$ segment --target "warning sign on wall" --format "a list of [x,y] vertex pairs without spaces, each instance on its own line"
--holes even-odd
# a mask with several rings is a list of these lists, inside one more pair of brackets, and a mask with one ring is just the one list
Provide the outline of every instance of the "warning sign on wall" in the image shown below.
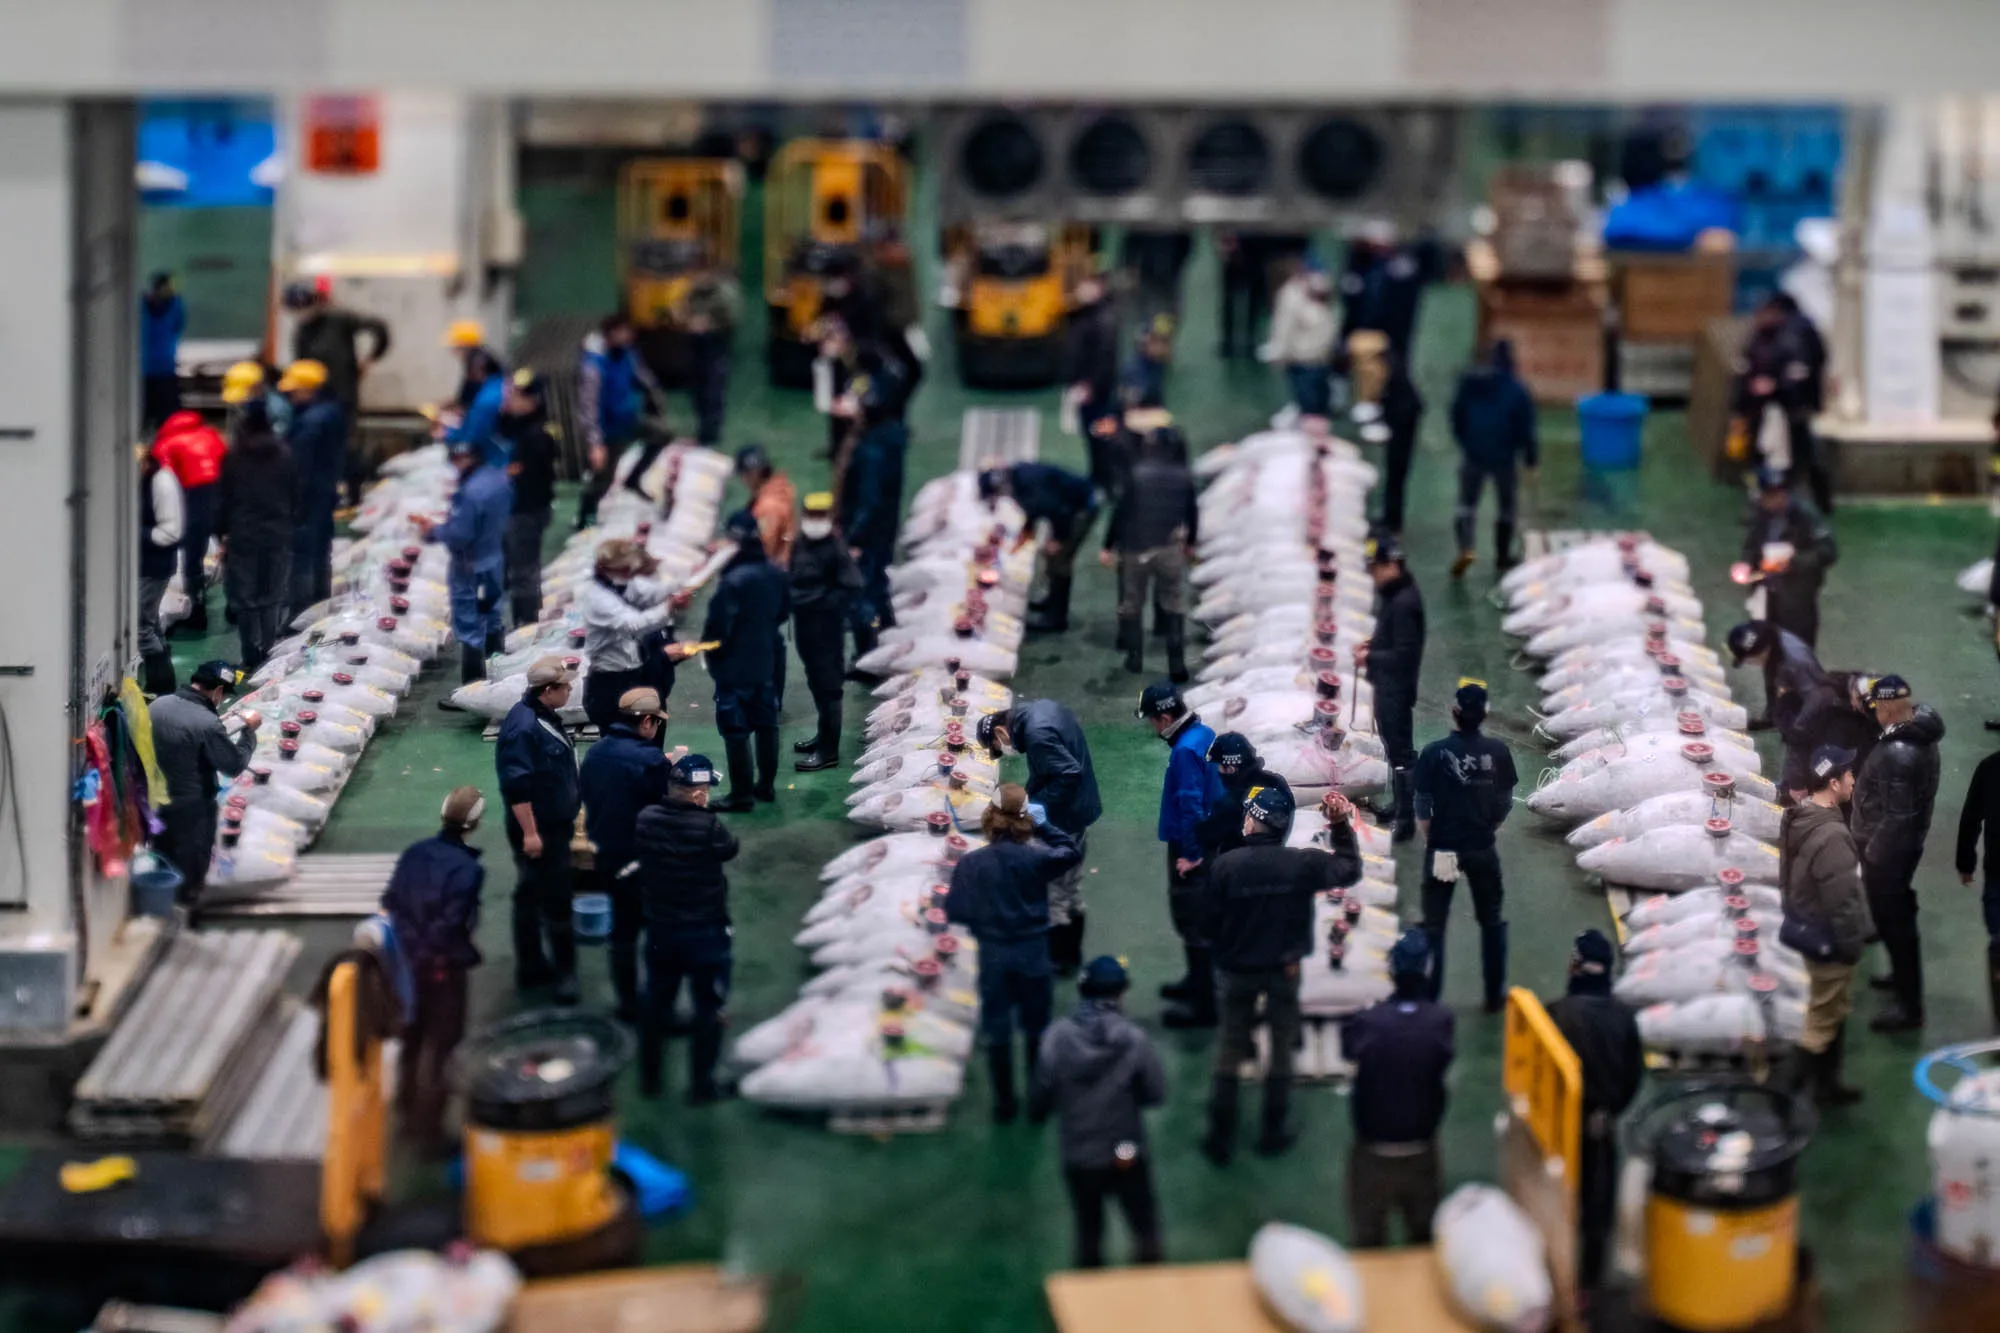
[[304,100],[302,119],[306,170],[321,174],[344,175],[373,175],[380,166],[380,109],[378,99],[371,96],[311,96]]

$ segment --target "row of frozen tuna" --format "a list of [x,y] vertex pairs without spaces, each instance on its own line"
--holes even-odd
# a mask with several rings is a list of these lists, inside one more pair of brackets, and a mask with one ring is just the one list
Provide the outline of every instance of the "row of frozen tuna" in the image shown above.
[[788,1008],[743,1033],[732,1049],[744,1099],[775,1107],[815,1110],[889,1110],[940,1105],[959,1096],[978,1021],[976,940],[949,924],[945,906],[955,863],[983,842],[979,823],[999,784],[998,763],[974,742],[980,717],[1010,707],[1034,556],[1022,513],[1008,500],[992,506],[979,498],[975,474],[965,470],[934,480],[918,490],[902,533],[906,558],[889,573],[895,624],[857,665],[887,678],[876,689],[848,802],[850,818],[885,833],[834,858],[821,870],[822,889],[795,938],[818,971]]
[[[595,551],[606,541],[622,538],[637,542],[657,564],[657,570],[634,586],[655,600],[695,590],[717,575],[733,553],[731,546],[710,552],[732,470],[731,459],[711,448],[681,441],[661,450],[635,486],[628,483],[641,451],[629,449],[616,466],[614,483],[599,504],[595,526],[576,532],[543,570],[541,615],[536,623],[519,627],[506,636],[505,651],[488,662],[486,679],[461,686],[450,695],[453,703],[471,715],[492,721],[503,717],[526,692],[526,671],[538,658],[553,655],[568,659],[582,674],[588,671],[587,633],[582,616],[581,597],[595,577]],[[564,721],[579,726],[585,721],[582,690],[577,690],[563,712]]]
[[1731,1054],[1753,1044],[1794,1040],[1802,1023],[1807,990],[1803,961],[1778,943],[1778,807],[1716,654],[1707,647],[1702,605],[1690,588],[1685,558],[1639,534],[1618,534],[1587,541],[1522,565],[1501,580],[1505,632],[1525,640],[1524,653],[1544,664],[1539,732],[1552,743],[1557,763],[1527,801],[1532,810],[1574,827],[1568,836],[1580,867],[1614,886],[1663,895],[1643,901],[1628,918],[1625,966],[1616,991],[1642,1009],[1640,1027],[1648,1046],[1680,1053]]
[[[1324,842],[1325,817],[1312,803],[1331,790],[1356,797],[1387,787],[1390,773],[1375,729],[1372,690],[1354,666],[1354,649],[1373,635],[1373,584],[1365,573],[1366,499],[1376,473],[1353,446],[1317,430],[1270,430],[1206,453],[1196,465],[1206,484],[1199,500],[1195,617],[1209,632],[1203,663],[1185,700],[1218,733],[1237,732],[1249,738],[1266,767],[1283,775],[1300,800],[1289,842],[1304,847]],[[1301,1004],[1308,1015],[1335,1016],[1353,1012],[1391,993],[1386,956],[1399,931],[1395,877],[1387,832],[1354,816],[1364,858],[1364,878],[1358,885],[1323,896],[1316,910],[1315,951],[1302,963]]]

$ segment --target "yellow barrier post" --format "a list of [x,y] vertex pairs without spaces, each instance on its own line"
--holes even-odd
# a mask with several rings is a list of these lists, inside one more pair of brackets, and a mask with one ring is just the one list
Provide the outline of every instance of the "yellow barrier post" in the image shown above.
[[385,1191],[387,1114],[382,1042],[371,1033],[362,1056],[356,1057],[358,972],[355,963],[342,963],[329,979],[325,1037],[329,1117],[322,1171],[321,1220],[332,1264],[342,1268],[352,1261],[354,1244],[370,1204],[380,1199]]
[[1559,1327],[1577,1328],[1577,1245],[1583,1088],[1580,1061],[1537,997],[1525,988],[1512,988],[1506,1005],[1503,1080],[1507,1109],[1501,1120],[1502,1177],[1509,1194],[1533,1220],[1542,1235],[1550,1257]]

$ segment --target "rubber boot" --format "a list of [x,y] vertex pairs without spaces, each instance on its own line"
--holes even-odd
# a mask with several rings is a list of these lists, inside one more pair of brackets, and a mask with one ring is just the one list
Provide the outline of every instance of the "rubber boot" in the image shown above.
[[756,808],[753,790],[755,784],[752,754],[752,741],[750,735],[732,735],[724,737],[729,793],[724,800],[712,804],[710,808],[723,813],[746,813]]
[[465,644],[461,650],[461,684],[469,684],[486,679],[485,656],[483,648]]
[[1454,518],[1454,531],[1458,552],[1450,568],[1451,577],[1455,579],[1462,578],[1476,561],[1474,542],[1473,520],[1469,515]]
[[1298,1133],[1289,1116],[1292,1080],[1267,1077],[1264,1085],[1261,1132],[1255,1147],[1257,1154],[1267,1157],[1281,1155],[1297,1142]]
[[1214,1027],[1218,1020],[1215,980],[1210,950],[1205,946],[1187,946],[1189,974],[1182,1003],[1166,1011],[1162,1020],[1165,1027],[1182,1030]]
[[[1162,998],[1173,1001],[1185,1001],[1193,994],[1196,984],[1197,968],[1204,964],[1203,951],[1196,947],[1183,944],[1186,970],[1181,978],[1175,981],[1162,984],[1159,988],[1159,993]],[[1996,1016],[2000,1016],[2000,1008],[1996,1008]]]
[[721,1096],[713,1073],[722,1048],[723,1030],[721,1022],[718,1018],[696,1023],[690,1038],[690,1084],[686,1099],[689,1105],[705,1105],[715,1102]]
[[1201,1153],[1217,1166],[1227,1166],[1233,1156],[1238,1120],[1239,1081],[1236,1077],[1218,1074],[1213,1077],[1207,1119],[1207,1131],[1200,1145]]
[[208,617],[205,588],[202,595],[192,599],[190,614],[179,628],[185,630],[190,638],[205,636],[208,631]]
[[813,737],[794,746],[794,750],[802,756],[795,762],[795,769],[800,772],[816,772],[837,766],[839,762],[840,737],[842,729],[842,701],[838,695],[817,704],[818,726]]
[[1496,570],[1503,574],[1517,565],[1518,560],[1515,554],[1515,536],[1516,526],[1513,522],[1496,521],[1494,531]]
[[780,735],[776,727],[758,729],[754,734],[754,742],[756,773],[756,783],[753,794],[756,800],[767,803],[776,802],[775,783],[777,774],[780,743]]
[[993,1088],[992,1113],[995,1123],[1006,1124],[1014,1122],[1018,1115],[1015,1086],[1015,1074],[1012,1062],[1012,1039],[1004,1042],[988,1043],[987,1054],[989,1075]]
[[577,973],[577,947],[573,923],[567,903],[560,919],[550,917],[543,925],[548,935],[549,956],[556,975],[552,999],[556,1004],[566,1006],[577,1004],[581,997]]
[[1392,844],[1406,843],[1414,839],[1416,832],[1413,792],[1413,775],[1408,768],[1394,770],[1392,777],[1392,787],[1394,794],[1394,822],[1392,832]]
[[1440,1000],[1445,974],[1445,950],[1446,932],[1443,925],[1434,926],[1425,922],[1421,927],[1429,945],[1429,966],[1427,998],[1433,1002]]
[[1485,1011],[1490,1014],[1500,1013],[1505,1003],[1508,944],[1508,926],[1505,921],[1494,925],[1481,925],[1481,961]]
[[1139,674],[1144,672],[1143,649],[1143,621],[1141,617],[1120,617],[1118,629],[1118,645],[1124,652],[1124,668],[1128,673]]
[[1186,683],[1190,678],[1185,658],[1184,617],[1177,615],[1166,617],[1166,649],[1169,679],[1176,684]]
[[1087,913],[1078,908],[1071,913],[1070,920],[1060,925],[1051,925],[1048,935],[1050,958],[1057,975],[1066,978],[1072,976],[1081,968],[1083,960],[1083,940]]
[[1828,1048],[1812,1057],[1816,1064],[1814,1085],[1816,1102],[1822,1109],[1835,1109],[1854,1105],[1864,1098],[1862,1091],[1844,1084],[1841,1080],[1847,1029],[1844,1021]]
[[1039,606],[1031,607],[1026,624],[1027,631],[1033,633],[1061,633],[1067,630],[1072,584],[1072,578],[1050,576],[1047,597]]
[[1152,635],[1157,638],[1164,638],[1166,634],[1166,628],[1168,617],[1160,608],[1156,601],[1153,606]]

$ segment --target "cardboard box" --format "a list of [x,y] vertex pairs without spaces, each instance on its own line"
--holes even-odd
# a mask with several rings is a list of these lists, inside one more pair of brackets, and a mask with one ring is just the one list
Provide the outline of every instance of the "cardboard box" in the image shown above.
[[1478,333],[1481,340],[1506,338],[1512,345],[1517,371],[1539,404],[1566,404],[1603,389],[1605,379],[1604,292],[1600,284],[1582,283],[1520,285],[1498,282],[1478,286]]
[[1731,252],[1698,252],[1667,254],[1619,252],[1612,254],[1621,336],[1638,342],[1697,342],[1711,321],[1728,316],[1734,307],[1735,257]]

